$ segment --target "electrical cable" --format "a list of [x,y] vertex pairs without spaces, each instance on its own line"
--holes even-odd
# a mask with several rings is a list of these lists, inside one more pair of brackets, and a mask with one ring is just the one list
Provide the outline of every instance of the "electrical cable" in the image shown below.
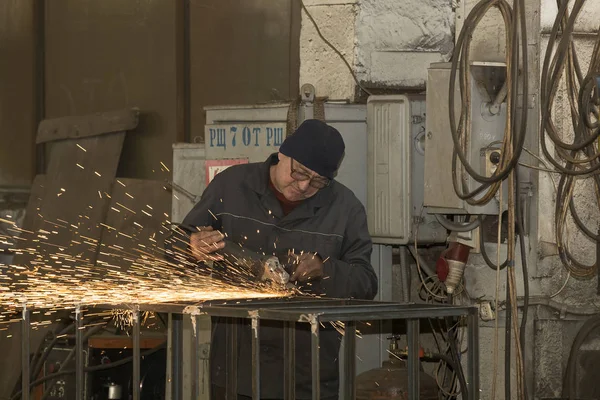
[[[598,121],[598,90],[595,85],[594,77],[600,74],[600,29],[596,37],[589,66],[585,77],[582,72],[573,40],[574,26],[586,0],[575,0],[571,9],[567,0],[557,0],[558,12],[551,31],[541,73],[540,92],[540,99],[542,114],[540,129],[540,142],[543,154],[561,175],[555,207],[555,233],[561,261],[571,276],[580,279],[590,279],[596,275],[599,260],[590,265],[578,261],[569,250],[569,241],[566,232],[568,212],[579,230],[592,240],[597,241],[599,236],[593,230],[588,228],[578,215],[573,196],[577,179],[586,179],[593,178],[593,188],[598,205],[600,205],[600,153],[596,145],[600,132]],[[569,103],[573,138],[570,144],[562,139],[552,119],[552,111],[560,82],[564,77],[566,84],[566,97]],[[547,145],[547,138],[553,144],[553,155]]]
[[[525,25],[524,5],[522,0],[515,2],[514,18],[510,5],[504,0],[494,0],[490,1],[482,1],[476,4],[466,19],[457,41],[453,55],[449,89],[449,108],[450,126],[454,145],[452,161],[453,179],[454,188],[458,197],[474,205],[485,204],[491,200],[500,187],[499,182],[505,179],[518,162],[525,138],[527,117],[526,111],[519,116],[516,111],[519,106],[519,78],[519,67],[518,62],[519,46],[511,46],[512,52],[507,51],[506,55],[507,75],[506,79],[507,93],[507,124],[502,146],[501,160],[496,171],[490,178],[477,172],[468,162],[465,147],[470,135],[470,96],[469,87],[470,69],[469,51],[473,32],[484,15],[493,7],[498,8],[505,23],[507,44],[516,42],[520,37],[523,62],[523,76],[527,76],[527,41]],[[457,172],[457,160],[460,160],[462,167],[471,178],[481,183],[479,187],[465,194],[465,178],[458,179]],[[456,81],[457,70],[461,70],[459,75],[461,94],[460,120],[457,127],[455,113],[454,96]],[[525,103],[528,96],[528,84],[527,79],[521,79],[522,110],[528,110]],[[517,144],[516,150],[509,159],[506,151],[510,144],[511,136]],[[475,201],[475,196],[487,190],[486,194]],[[519,38],[517,28],[520,24],[521,29]]]
[[[458,379],[460,383],[461,391],[463,398],[468,398],[469,394],[469,389],[466,384],[466,380],[464,374],[464,372],[461,365],[454,334],[453,332],[449,331],[447,337],[452,358],[457,368],[456,371]],[[446,318],[446,323],[448,323],[448,318]]]
[[484,216],[478,217],[468,222],[462,223],[451,221],[442,215],[438,214],[435,214],[435,217],[439,224],[446,229],[450,231],[461,232],[469,232],[477,228],[481,225]]
[[487,266],[494,270],[498,269],[503,270],[506,266],[508,262],[507,258],[498,268],[498,265],[493,262],[489,257],[485,248],[485,240],[483,234],[483,229],[480,233],[479,237],[480,249],[480,253],[485,262]]
[[527,253],[524,236],[525,237],[523,212],[519,190],[520,183],[518,166],[515,170],[516,191],[517,190],[515,203],[516,217],[517,232],[519,236],[519,242],[523,277],[524,295],[524,308],[522,312],[520,331],[520,339],[522,348],[527,350],[526,341],[526,327],[528,316],[528,311],[530,291],[529,284],[529,274],[527,258]]
[[505,332],[505,356],[504,375],[505,395],[505,399],[511,399],[511,343],[512,345],[511,326],[512,310],[510,306],[511,302],[510,295],[510,290],[507,284],[506,289]]

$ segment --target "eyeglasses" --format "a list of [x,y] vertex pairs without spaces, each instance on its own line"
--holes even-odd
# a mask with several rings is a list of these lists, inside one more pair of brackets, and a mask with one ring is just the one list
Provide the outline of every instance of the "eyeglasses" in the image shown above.
[[294,169],[294,161],[295,160],[291,159],[291,176],[294,180],[301,181],[305,181],[310,180],[309,184],[313,187],[319,189],[325,188],[329,185],[331,181],[326,178],[318,176],[312,177],[308,174],[299,170]]

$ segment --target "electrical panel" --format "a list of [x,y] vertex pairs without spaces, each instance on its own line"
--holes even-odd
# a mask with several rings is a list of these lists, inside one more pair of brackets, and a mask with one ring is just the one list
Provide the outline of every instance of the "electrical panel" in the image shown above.
[[425,120],[425,97],[421,95],[383,95],[369,97],[367,104],[368,156],[367,165],[368,181],[368,195],[367,208],[369,229],[374,243],[402,245],[412,243],[416,235],[419,242],[435,243],[445,242],[447,232],[436,222],[434,217],[427,214],[424,210],[423,198],[424,194]]
[[[483,214],[496,215],[499,210],[498,196],[486,204],[474,206],[459,198],[454,190],[452,158],[454,147],[450,126],[449,109],[449,85],[451,72],[450,63],[433,63],[428,70],[427,93],[427,112],[425,146],[425,186],[424,201],[429,213],[466,214]],[[501,155],[501,145],[506,125],[506,103],[502,101],[502,87],[505,81],[506,69],[504,63],[475,62],[470,65],[471,78],[469,85],[471,114],[470,129],[471,133],[466,145],[466,157],[472,167],[481,175],[491,176],[499,163]],[[457,174],[463,179],[457,182],[465,185],[468,192],[473,190],[481,184],[463,173],[463,168],[459,161],[456,167]],[[460,110],[460,85],[457,77],[454,94],[455,112],[456,120],[458,125]]]
[[410,140],[411,124],[410,101],[407,96],[370,96],[367,103],[368,152],[367,156],[368,190],[367,211],[369,228],[374,242],[392,244],[406,244],[410,241],[411,223],[411,194],[410,177],[411,161]]

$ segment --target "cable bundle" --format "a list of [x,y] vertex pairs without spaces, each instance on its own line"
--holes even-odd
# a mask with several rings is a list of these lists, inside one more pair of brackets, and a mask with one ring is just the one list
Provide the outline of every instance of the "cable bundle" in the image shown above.
[[[591,279],[597,270],[597,263],[588,266],[576,260],[569,250],[566,232],[566,222],[569,211],[578,228],[591,239],[598,242],[600,238],[585,225],[577,213],[573,197],[575,186],[578,179],[593,179],[597,201],[600,206],[600,153],[596,147],[599,133],[598,118],[598,98],[595,78],[600,72],[600,30],[598,33],[587,74],[583,75],[572,37],[576,20],[586,0],[576,0],[569,16],[568,0],[556,0],[559,10],[551,32],[542,69],[541,88],[540,92],[542,115],[540,133],[540,144],[544,155],[561,175],[558,189],[555,213],[555,226],[557,243],[561,260],[573,277]],[[573,129],[573,141],[569,143],[560,137],[552,119],[552,110],[559,84],[564,75],[571,114],[571,122]],[[547,140],[553,144],[554,155],[547,145]]]
[[[519,80],[519,56],[523,58],[523,76],[527,76],[527,43],[523,0],[518,0],[514,12],[506,0],[493,0],[491,1],[482,1],[475,6],[465,20],[463,28],[458,37],[452,58],[452,65],[449,90],[449,107],[450,127],[454,144],[452,163],[454,189],[458,197],[473,205],[484,205],[492,199],[500,187],[502,181],[512,172],[518,161],[522,150],[526,134],[527,110],[528,85],[526,79]],[[511,51],[506,53],[507,76],[505,85],[500,92],[501,97],[506,93],[507,107],[507,120],[499,167],[491,177],[486,177],[478,172],[479,167],[473,167],[469,162],[466,154],[471,134],[470,129],[471,112],[470,77],[470,45],[474,31],[483,17],[492,7],[496,7],[500,12],[505,23],[506,41]],[[457,126],[454,96],[457,72],[459,76],[459,84],[461,99],[459,120]],[[470,192],[466,184],[468,176],[482,184]],[[525,111],[521,116],[517,111],[519,93],[523,93],[521,109]],[[462,165],[461,177],[458,176],[457,159]],[[475,198],[485,192],[481,198]],[[519,24],[521,35],[518,36]],[[499,102],[504,101],[500,97]]]
[[[515,332],[517,371],[517,391],[519,399],[527,397],[522,349],[524,345],[527,314],[525,307],[520,328],[518,322],[515,271],[515,248],[517,229],[519,234],[523,268],[526,300],[528,296],[528,279],[522,215],[519,199],[519,187],[517,166],[522,152],[527,131],[528,68],[526,23],[524,0],[514,0],[514,10],[506,0],[484,0],[475,5],[465,21],[457,41],[452,60],[452,66],[449,87],[449,109],[450,127],[454,146],[452,160],[453,181],[454,189],[458,197],[473,205],[485,205],[499,192],[500,204],[498,222],[500,231],[502,208],[502,182],[507,179],[508,187],[508,228],[507,259],[501,266],[499,259],[496,265],[489,262],[497,271],[497,282],[499,275],[499,268],[507,264],[507,324],[511,324]],[[497,170],[489,177],[482,174],[469,163],[466,154],[470,144],[471,134],[470,61],[470,45],[474,31],[481,20],[493,6],[500,11],[505,25],[507,49],[505,57],[507,72],[505,84],[498,94],[494,104],[498,105],[503,102],[506,95],[506,126],[501,145],[501,155]],[[505,395],[510,399],[510,348],[511,342],[510,325],[508,325],[506,337],[506,359],[507,371],[505,378]],[[454,91],[458,72],[461,101],[458,125],[455,116]],[[468,186],[469,177],[480,184],[472,191]],[[496,332],[495,360],[497,357],[497,329]],[[492,391],[495,397],[495,372]],[[460,159],[460,171],[458,165]]]

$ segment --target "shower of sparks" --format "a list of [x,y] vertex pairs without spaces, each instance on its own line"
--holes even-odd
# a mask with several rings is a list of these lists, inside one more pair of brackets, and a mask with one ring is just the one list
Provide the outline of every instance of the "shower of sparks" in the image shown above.
[[163,168],[168,172],[170,172],[169,168],[161,161],[160,163]]
[[[198,268],[187,248],[186,235],[174,235],[169,239],[178,251],[167,251],[170,257],[165,257],[164,244],[155,236],[164,231],[145,237],[152,245],[145,244],[130,230],[128,235],[102,222],[97,226],[120,236],[119,245],[102,243],[79,232],[79,226],[63,220],[52,221],[44,220],[48,228],[29,233],[17,227],[14,221],[0,218],[0,223],[9,225],[11,230],[27,234],[20,237],[0,235],[0,242],[9,246],[9,250],[27,257],[30,261],[25,265],[0,265],[0,324],[20,320],[15,318],[24,305],[29,309],[43,309],[48,312],[75,308],[81,306],[108,305],[117,308],[124,305],[187,302],[197,303],[212,300],[269,298],[290,296],[291,292],[269,282],[256,282],[250,269],[240,265],[229,265],[221,271]],[[68,244],[54,243],[53,239],[66,230],[72,239]],[[85,257],[96,254],[98,258],[95,264]],[[126,326],[125,314],[118,321]],[[136,223],[141,235],[143,226]],[[162,221],[165,226],[170,221]]]

